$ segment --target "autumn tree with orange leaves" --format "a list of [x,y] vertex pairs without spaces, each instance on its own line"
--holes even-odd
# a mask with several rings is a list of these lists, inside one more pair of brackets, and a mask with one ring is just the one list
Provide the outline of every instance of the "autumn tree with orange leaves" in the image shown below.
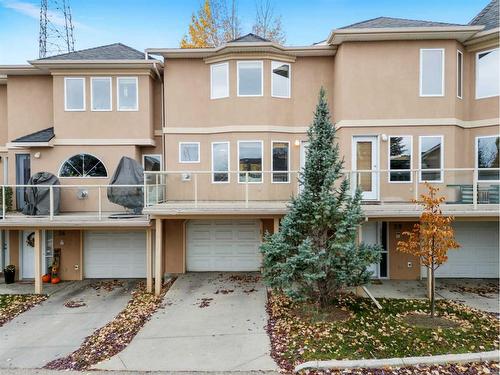
[[437,196],[438,188],[426,183],[428,190],[427,194],[422,194],[420,200],[415,202],[424,208],[420,218],[419,223],[415,224],[411,232],[403,232],[404,240],[398,242],[397,247],[399,251],[419,257],[422,265],[428,268],[430,277],[430,296],[431,318],[435,317],[435,272],[440,266],[446,262],[448,258],[447,253],[449,249],[456,249],[461,246],[455,241],[455,234],[451,224],[455,218],[444,216],[440,206],[446,199],[442,196]]

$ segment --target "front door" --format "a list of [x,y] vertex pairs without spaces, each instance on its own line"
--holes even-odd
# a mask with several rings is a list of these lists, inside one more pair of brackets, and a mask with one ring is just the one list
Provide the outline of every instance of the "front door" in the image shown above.
[[34,259],[34,241],[35,233],[32,231],[22,231],[22,237],[21,250],[22,256],[21,279],[33,279],[35,274]]
[[[30,154],[16,154],[16,185],[27,185],[31,176]],[[23,209],[26,203],[24,197],[25,188],[21,187],[16,189],[16,200],[17,208],[19,211]]]
[[379,168],[377,164],[378,154],[377,146],[378,144],[378,137],[376,136],[353,137],[353,153],[352,157],[353,163],[353,185],[362,190],[362,196],[364,200],[378,200],[378,174],[374,172]]

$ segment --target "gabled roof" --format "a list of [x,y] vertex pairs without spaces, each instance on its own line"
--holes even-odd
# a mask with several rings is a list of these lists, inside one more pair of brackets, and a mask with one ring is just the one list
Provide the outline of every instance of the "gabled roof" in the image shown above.
[[412,27],[410,28],[419,27],[435,27],[458,26],[464,26],[462,25],[449,23],[439,22],[420,20],[415,20],[400,18],[382,17],[375,18],[363,21],[339,28],[342,29],[353,29],[376,28],[401,28]]
[[499,27],[499,9],[500,5],[499,0],[493,0],[470,21],[469,25],[483,25],[485,26],[484,30],[487,30]]
[[95,60],[144,60],[145,58],[144,53],[121,43],[115,43],[113,44],[107,45],[81,50],[67,53],[48,57],[36,60],[36,61],[51,60]]
[[252,33],[249,33],[245,35],[227,42],[228,43],[246,43],[265,42],[270,42],[272,41]]
[[44,129],[24,136],[18,138],[12,141],[14,143],[30,143],[49,142],[55,136],[53,127],[49,127],[51,128]]

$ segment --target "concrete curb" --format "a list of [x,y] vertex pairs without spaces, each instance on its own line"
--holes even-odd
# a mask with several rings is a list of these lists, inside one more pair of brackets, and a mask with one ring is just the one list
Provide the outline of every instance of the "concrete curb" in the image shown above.
[[493,350],[495,351],[473,353],[453,354],[430,356],[399,358],[377,359],[349,360],[310,361],[297,365],[294,370],[296,372],[307,369],[338,369],[361,368],[403,367],[419,365],[435,365],[453,363],[484,362],[482,361],[498,361],[500,358],[500,350]]

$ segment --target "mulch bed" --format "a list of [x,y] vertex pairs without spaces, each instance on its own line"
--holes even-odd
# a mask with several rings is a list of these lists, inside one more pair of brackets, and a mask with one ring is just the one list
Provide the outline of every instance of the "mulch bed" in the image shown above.
[[[290,373],[295,366],[301,363],[314,360],[391,358],[486,351],[498,349],[499,345],[498,333],[500,328],[499,320],[486,313],[449,301],[441,300],[436,303],[437,316],[453,323],[457,326],[452,328],[437,327],[423,328],[404,320],[413,314],[428,314],[428,300],[420,300],[378,299],[384,309],[378,311],[370,300],[352,295],[341,295],[332,304],[352,315],[346,320],[330,319],[327,315],[320,319],[298,313],[299,304],[278,293],[270,293],[267,307],[269,318],[267,330],[271,340],[271,355],[283,370]],[[398,370],[397,374],[424,373],[411,370]],[[395,372],[373,372],[374,374],[392,374]],[[353,374],[368,374],[372,372],[353,372]],[[441,374],[433,370],[432,374]],[[471,371],[477,371],[474,366]],[[473,374],[482,372],[469,372]]]
[[54,360],[45,365],[44,368],[58,370],[87,370],[93,365],[98,363],[115,355],[125,349],[142,327],[159,308],[163,307],[163,297],[175,280],[171,280],[163,286],[161,295],[159,296],[146,292],[145,283],[141,282],[138,285],[132,292],[132,297],[126,306],[114,319],[85,339],[80,348],[65,357]]
[[42,302],[48,299],[46,295],[6,295],[0,295],[0,327],[20,314],[28,310]]

